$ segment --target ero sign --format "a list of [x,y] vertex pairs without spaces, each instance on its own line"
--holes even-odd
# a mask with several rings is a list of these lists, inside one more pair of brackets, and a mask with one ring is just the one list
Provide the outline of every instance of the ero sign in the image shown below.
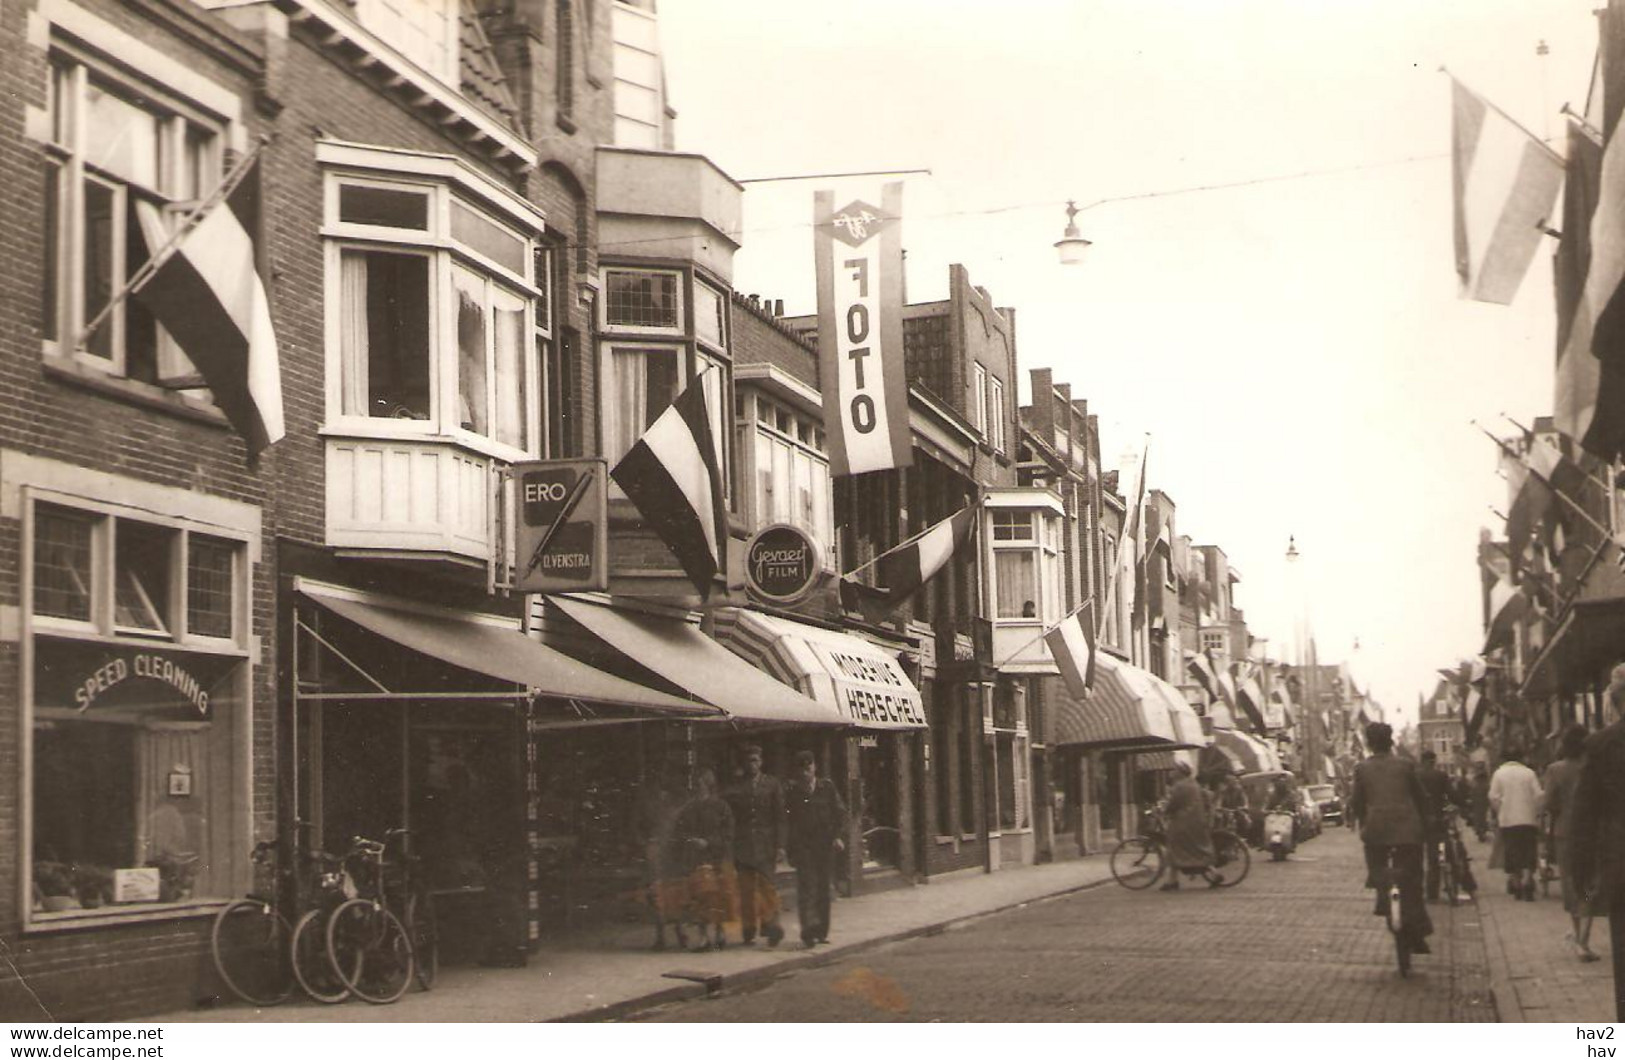
[[606,465],[603,459],[526,462],[512,465],[517,515],[517,547],[514,589],[523,592],[543,593],[603,590],[608,586],[607,568]]

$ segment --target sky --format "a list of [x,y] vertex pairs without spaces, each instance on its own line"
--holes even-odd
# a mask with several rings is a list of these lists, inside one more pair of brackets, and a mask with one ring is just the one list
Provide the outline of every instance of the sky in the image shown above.
[[[1398,721],[1414,720],[1418,695],[1483,643],[1475,542],[1508,506],[1493,447],[1471,421],[1503,433],[1551,411],[1554,332],[1549,238],[1510,307],[1458,299],[1451,226],[1450,72],[1561,151],[1564,102],[1583,110],[1596,45],[1595,0],[1355,0],[1197,2],[1193,0],[823,0],[798,5],[722,0],[662,0],[660,31],[679,150],[705,154],[736,179],[890,169],[930,169],[929,175],[748,183],[734,289],[783,300],[789,314],[815,310],[811,208],[815,188],[875,197],[882,179],[903,179],[908,300],[945,298],[949,264],[962,263],[998,304],[1015,308],[1023,404],[1029,368],[1047,366],[1100,416],[1108,467],[1149,440],[1148,481],[1176,501],[1178,532],[1223,548],[1241,577],[1235,600],[1275,657],[1295,662],[1297,616],[1307,614],[1321,662],[1344,661]],[[1076,221],[1093,245],[1081,267],[1056,262],[1067,199],[1085,208]],[[1284,560],[1290,535],[1302,556],[1296,580]],[[1244,187],[1161,195],[1154,193],[1246,182]]]

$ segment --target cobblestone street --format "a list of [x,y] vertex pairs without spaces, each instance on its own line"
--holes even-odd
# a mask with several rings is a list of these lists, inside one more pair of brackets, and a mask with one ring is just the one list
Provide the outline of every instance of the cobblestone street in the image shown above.
[[1436,930],[1430,956],[1418,957],[1408,980],[1396,972],[1390,938],[1369,910],[1369,896],[1360,887],[1361,857],[1358,839],[1345,829],[1330,829],[1284,864],[1256,857],[1249,878],[1232,890],[1184,887],[1179,893],[1133,892],[1110,885],[973,921],[936,936],[897,944],[772,981],[758,990],[669,1006],[646,1018],[677,1021],[1042,1020],[1157,1021],[1433,1021],[1494,1019],[1476,906],[1431,904]]

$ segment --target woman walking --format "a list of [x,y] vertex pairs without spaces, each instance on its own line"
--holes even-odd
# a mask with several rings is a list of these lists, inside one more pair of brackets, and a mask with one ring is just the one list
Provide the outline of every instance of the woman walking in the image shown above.
[[1178,890],[1180,874],[1203,875],[1211,886],[1218,886],[1222,879],[1213,871],[1215,856],[1212,839],[1212,806],[1208,794],[1194,778],[1189,764],[1181,762],[1176,764],[1181,777],[1170,789],[1167,805],[1167,855],[1173,871],[1161,890]]
[[1559,869],[1563,904],[1571,919],[1572,931],[1564,938],[1581,962],[1593,962],[1601,959],[1589,947],[1592,919],[1588,898],[1592,881],[1579,881],[1573,862],[1570,838],[1574,830],[1575,807],[1581,771],[1581,764],[1587,732],[1583,726],[1573,725],[1563,732],[1560,747],[1560,759],[1548,766],[1544,776],[1547,818],[1552,856]]
[[1500,829],[1504,845],[1504,864],[1510,890],[1517,899],[1535,901],[1534,875],[1538,859],[1538,822],[1543,792],[1539,780],[1524,762],[1522,748],[1508,747],[1503,753],[1504,760],[1491,779],[1489,799]]

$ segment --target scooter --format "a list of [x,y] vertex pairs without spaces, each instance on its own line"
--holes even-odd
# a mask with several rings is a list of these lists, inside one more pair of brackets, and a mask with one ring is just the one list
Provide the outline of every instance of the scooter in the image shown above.
[[1265,815],[1263,832],[1265,845],[1274,861],[1283,861],[1294,850],[1294,818],[1292,814],[1280,811],[1270,811]]

